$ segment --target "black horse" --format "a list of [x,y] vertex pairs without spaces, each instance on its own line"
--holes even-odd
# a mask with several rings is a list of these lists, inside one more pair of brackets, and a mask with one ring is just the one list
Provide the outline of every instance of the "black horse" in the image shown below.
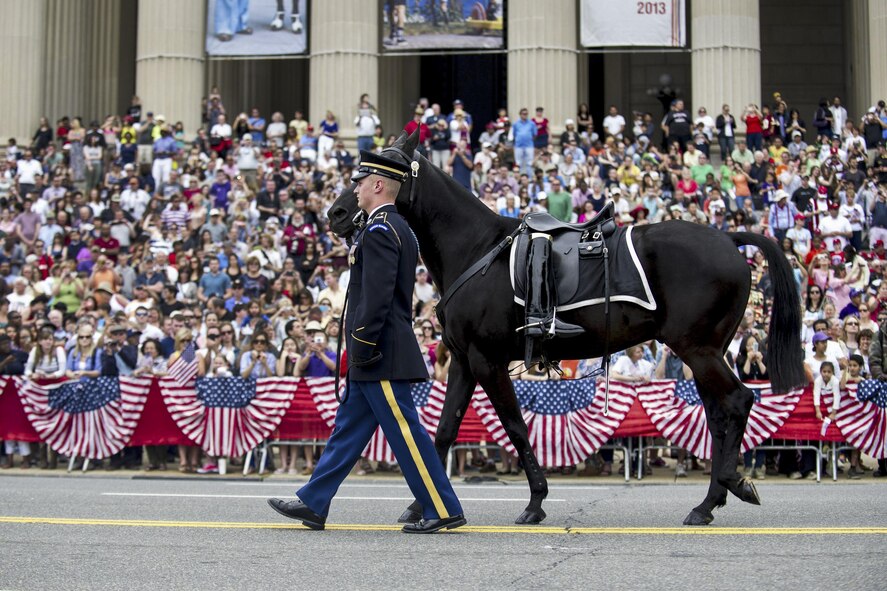
[[[668,345],[692,368],[712,436],[712,474],[707,497],[683,520],[686,525],[706,525],[713,520],[712,509],[726,505],[728,491],[747,503],[761,503],[753,483],[737,472],[737,458],[754,396],[729,369],[723,357],[746,309],[751,283],[749,266],[736,247],[750,244],[762,250],[769,263],[774,299],[769,338],[769,371],[774,390],[785,391],[804,383],[800,337],[800,304],[790,266],[774,241],[753,233],[724,233],[705,226],[677,221],[634,227],[632,241],[658,306],[651,311],[629,303],[611,302],[609,348],[616,351],[653,338]],[[531,493],[530,502],[515,523],[539,523],[546,517],[541,505],[548,492],[547,480],[533,452],[508,371],[510,360],[523,359],[525,343],[517,328],[524,324],[524,308],[514,303],[507,253],[500,255],[484,273],[475,274],[453,293],[441,315],[444,326],[444,341],[452,354],[445,404],[434,444],[443,461],[453,443],[477,382],[484,388],[525,468]],[[519,220],[497,216],[457,182],[415,151],[418,137],[403,135],[383,154],[411,165],[413,174],[402,186],[395,203],[417,235],[424,261],[440,293],[445,296],[462,273],[518,228]],[[547,340],[545,349],[550,359],[581,359],[604,355],[605,318],[602,304],[558,313],[560,319],[587,329],[583,336]],[[357,202],[352,190],[347,188],[328,211],[333,231],[346,238],[354,233]],[[412,520],[422,512],[415,502],[400,519]]]

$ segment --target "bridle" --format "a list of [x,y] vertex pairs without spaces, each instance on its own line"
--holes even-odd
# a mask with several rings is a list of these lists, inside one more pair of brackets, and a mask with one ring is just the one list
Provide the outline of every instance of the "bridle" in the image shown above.
[[395,146],[391,146],[382,150],[381,154],[386,154],[386,152],[393,152],[402,158],[405,163],[409,165],[411,171],[409,180],[410,186],[408,199],[405,201],[401,196],[404,192],[402,186],[397,196],[396,200],[401,202],[411,208],[414,204],[416,198],[417,182],[420,166],[418,151],[414,151],[413,156],[409,156],[405,151],[400,148]]

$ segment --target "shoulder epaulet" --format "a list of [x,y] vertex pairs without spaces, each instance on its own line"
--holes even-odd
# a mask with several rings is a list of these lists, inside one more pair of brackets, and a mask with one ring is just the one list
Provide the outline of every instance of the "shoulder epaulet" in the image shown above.
[[401,238],[395,228],[387,219],[388,212],[379,212],[368,222],[366,231],[369,233],[376,231],[383,231],[391,233],[397,240],[398,244],[402,244]]

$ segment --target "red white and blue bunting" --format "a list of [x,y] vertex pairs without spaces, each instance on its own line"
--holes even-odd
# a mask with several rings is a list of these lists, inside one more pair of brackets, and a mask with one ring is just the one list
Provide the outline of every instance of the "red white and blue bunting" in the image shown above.
[[50,385],[38,385],[30,380],[16,376],[15,380],[21,402],[28,419],[39,436],[54,450],[61,454],[82,456],[95,459],[107,458],[121,450],[130,439],[141,417],[151,384],[151,379],[126,377],[100,377],[95,379],[63,381]]

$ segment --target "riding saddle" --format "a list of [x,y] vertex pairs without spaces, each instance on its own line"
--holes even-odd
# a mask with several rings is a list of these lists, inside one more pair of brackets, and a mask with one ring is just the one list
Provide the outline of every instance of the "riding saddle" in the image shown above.
[[531,241],[540,235],[547,235],[551,241],[551,270],[556,280],[557,310],[563,311],[604,302],[607,288],[604,283],[604,248],[608,248],[609,282],[610,300],[630,302],[652,310],[656,305],[631,240],[631,228],[618,228],[613,217],[614,207],[611,201],[593,219],[581,224],[565,223],[546,213],[533,213],[525,216],[522,228],[512,246],[510,256],[510,269],[515,302],[525,306],[527,290],[527,267]]

